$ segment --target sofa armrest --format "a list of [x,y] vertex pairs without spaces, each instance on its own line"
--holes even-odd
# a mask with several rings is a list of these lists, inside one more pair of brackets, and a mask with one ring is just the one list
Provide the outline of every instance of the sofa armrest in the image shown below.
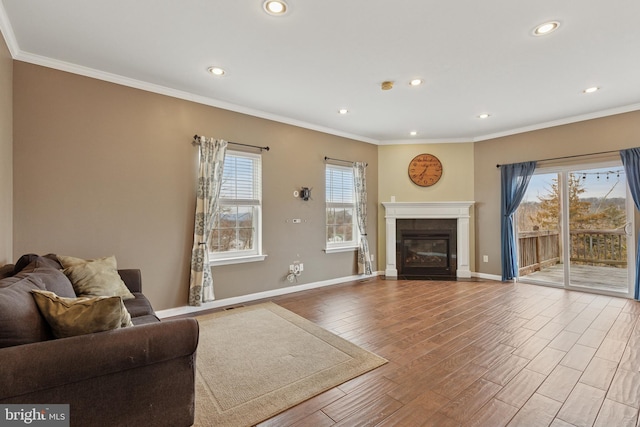
[[173,359],[195,354],[198,343],[198,323],[194,319],[186,318],[136,326],[109,331],[0,349],[0,401],[7,399],[14,401],[22,395],[27,395],[50,389],[65,387],[94,378],[127,371],[166,361]]
[[135,292],[142,293],[142,286],[141,271],[138,269],[119,269],[118,272],[121,278],[127,287],[131,292]]

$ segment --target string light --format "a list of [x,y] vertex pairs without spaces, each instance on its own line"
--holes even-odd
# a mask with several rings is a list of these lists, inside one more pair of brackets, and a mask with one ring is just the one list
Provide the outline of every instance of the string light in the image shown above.
[[578,179],[586,180],[588,176],[593,176],[595,175],[597,180],[600,180],[601,175],[605,176],[607,180],[609,180],[611,175],[615,175],[617,179],[620,179],[621,174],[624,174],[624,170],[608,170],[610,171],[600,172],[580,172],[578,175]]

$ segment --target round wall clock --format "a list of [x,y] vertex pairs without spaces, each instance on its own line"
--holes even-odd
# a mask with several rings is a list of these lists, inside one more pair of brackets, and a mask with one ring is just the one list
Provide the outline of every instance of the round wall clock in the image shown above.
[[438,182],[441,177],[443,170],[442,164],[438,158],[430,154],[425,153],[416,156],[410,161],[408,169],[408,174],[412,182],[420,186],[425,187],[431,186]]

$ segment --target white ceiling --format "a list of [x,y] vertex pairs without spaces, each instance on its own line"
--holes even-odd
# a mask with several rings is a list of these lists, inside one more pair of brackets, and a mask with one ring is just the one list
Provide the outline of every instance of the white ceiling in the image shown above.
[[[262,8],[262,0],[0,0],[0,26],[14,59],[39,64],[377,144],[472,141],[640,109],[640,0],[461,0],[457,1],[427,0],[287,0],[290,13],[281,17],[269,16]],[[530,33],[536,25],[549,20],[561,21],[561,27],[551,35],[536,38]],[[226,76],[215,78],[206,72],[211,64],[226,68]],[[379,84],[387,79],[396,82],[392,91],[382,91]],[[420,77],[426,82],[421,87],[409,87],[408,81]],[[592,94],[581,93],[588,86],[601,86],[601,90]],[[492,114],[487,120],[476,118],[483,111]],[[343,107],[351,112],[343,117],[336,112]]]

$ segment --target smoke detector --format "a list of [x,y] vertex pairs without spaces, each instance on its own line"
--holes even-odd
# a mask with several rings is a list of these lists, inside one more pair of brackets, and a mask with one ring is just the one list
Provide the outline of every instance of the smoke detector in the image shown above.
[[386,91],[387,90],[391,90],[393,87],[394,82],[392,81],[385,81],[381,83],[381,89]]

